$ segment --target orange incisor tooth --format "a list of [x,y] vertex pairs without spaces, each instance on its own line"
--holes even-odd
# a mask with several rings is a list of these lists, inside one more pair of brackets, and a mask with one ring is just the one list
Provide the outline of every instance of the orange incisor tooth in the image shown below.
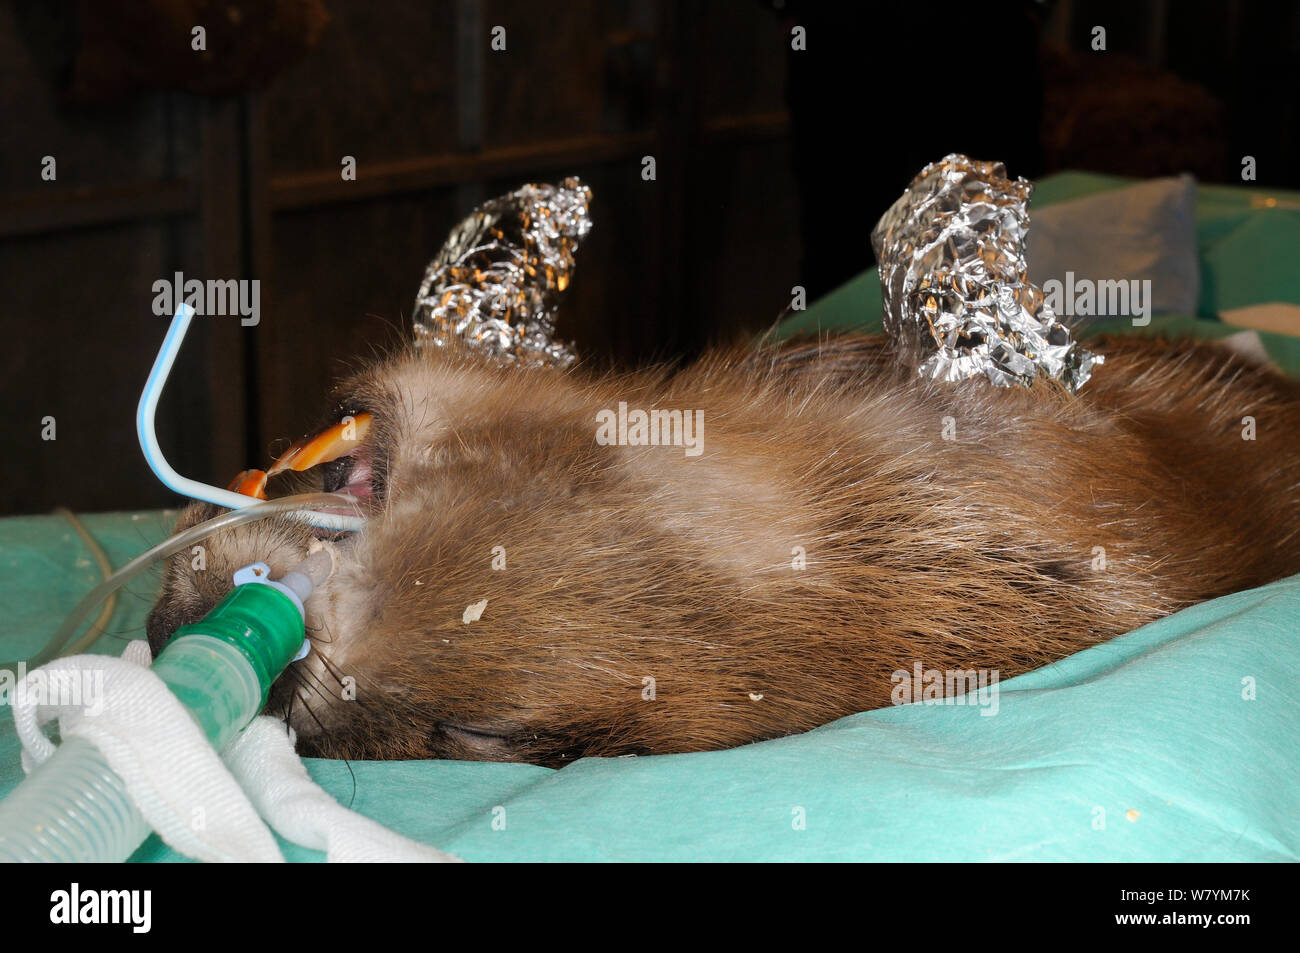
[[239,473],[229,485],[228,489],[237,493],[263,500],[267,499],[265,492],[268,474],[262,470],[254,469],[249,469]]
[[303,471],[320,464],[337,459],[353,451],[367,436],[371,421],[370,413],[359,413],[354,416],[349,416],[316,435],[304,438],[293,445],[278,458],[267,472],[267,476],[273,476],[285,470]]

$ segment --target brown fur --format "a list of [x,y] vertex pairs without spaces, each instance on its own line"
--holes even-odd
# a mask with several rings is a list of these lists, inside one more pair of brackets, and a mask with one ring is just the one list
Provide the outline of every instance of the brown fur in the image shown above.
[[[340,569],[308,605],[314,651],[278,684],[272,707],[288,713],[307,754],[383,759],[437,757],[561,762],[575,756],[713,750],[810,729],[846,714],[890,704],[891,673],[902,668],[996,669],[1005,680],[1187,606],[1300,571],[1300,386],[1209,345],[1117,339],[1095,344],[1108,360],[1077,396],[1045,382],[1026,390],[993,387],[983,380],[940,386],[906,375],[877,338],[851,337],[712,356],[685,371],[612,376],[492,368],[467,355],[406,351],[343,384],[340,408],[371,410],[377,423],[368,442],[383,498],[364,533],[337,543]],[[232,569],[260,558],[282,573],[306,553],[310,530],[279,519],[213,537],[206,572],[192,572],[186,556],[171,563],[149,630],[156,649],[177,624],[197,618],[227,590]],[[688,458],[681,447],[603,447],[595,442],[596,411],[631,407],[704,411],[703,455]],[[482,619],[465,624],[463,610],[487,598]],[[1245,416],[1256,418],[1257,440],[1241,436]],[[196,505],[181,522],[191,524],[213,511]],[[497,546],[506,550],[506,570],[490,568]],[[341,700],[346,678],[354,679],[356,700]],[[955,440],[943,440],[944,417],[954,418]],[[1094,569],[1095,547],[1105,547],[1106,569]],[[806,551],[806,569],[793,568],[796,546]]]

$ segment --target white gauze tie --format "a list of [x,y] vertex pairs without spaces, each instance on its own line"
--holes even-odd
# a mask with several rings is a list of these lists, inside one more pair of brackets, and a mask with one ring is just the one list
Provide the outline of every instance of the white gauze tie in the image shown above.
[[82,655],[56,660],[26,675],[25,684],[39,671],[44,680],[79,679],[84,672],[103,673],[102,696],[93,700],[95,712],[87,712],[88,704],[39,705],[39,691],[14,691],[14,720],[23,748],[23,768],[29,772],[56,751],[41,727],[57,717],[62,738],[81,737],[95,745],[118,775],[144,818],[172,849],[203,861],[283,862],[282,854],[262,817],[287,840],[325,852],[329,862],[447,862],[458,858],[404,837],[340,805],[310,778],[283,723],[268,716],[258,717],[218,755],[179,700],[148,667],[152,658],[146,641],[132,641],[120,659],[99,655]]

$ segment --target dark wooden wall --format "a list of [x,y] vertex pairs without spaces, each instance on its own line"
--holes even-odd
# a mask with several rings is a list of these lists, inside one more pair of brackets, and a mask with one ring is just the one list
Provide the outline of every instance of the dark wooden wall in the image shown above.
[[[332,377],[404,336],[423,267],[456,222],[479,202],[527,182],[582,175],[593,188],[595,229],[584,244],[559,323],[588,359],[624,365],[690,356],[710,342],[767,327],[787,305],[796,282],[816,297],[870,265],[869,228],[919,166],[955,149],[1007,160],[1015,174],[1037,175],[1066,167],[1142,176],[1192,170],[1207,180],[1236,181],[1242,154],[1259,157],[1259,185],[1297,187],[1300,113],[1292,75],[1300,47],[1300,6],[1267,0],[1086,0],[840,4],[819,0],[256,0],[0,0],[0,267],[5,293],[0,371],[5,413],[0,513],[154,506],[176,501],[145,468],[134,437],[133,408],[168,321],[152,314],[152,282],[172,276],[261,281],[261,325],[243,329],[236,317],[197,319],[159,416],[162,444],[182,473],[222,485],[242,467],[262,465],[313,422]],[[270,16],[323,6],[330,18],[313,45],[284,43],[284,69],[267,84],[224,82],[223,65],[260,60],[247,34]],[[972,49],[1017,113],[1008,127],[1000,99],[963,110],[970,88],[933,71],[936,35],[953,44],[956,63]],[[162,9],[224,18],[226,37],[186,84],[186,37],[149,33]],[[1009,45],[1025,53],[1011,73],[982,57]],[[1109,29],[1108,52],[1090,51],[1090,29],[1099,22]],[[808,52],[790,53],[793,23],[808,29]],[[490,29],[506,27],[507,51],[490,50]],[[41,158],[57,158],[58,180],[41,181]],[[340,179],[342,156],[357,158],[357,181]],[[656,157],[657,181],[641,180],[642,156]],[[915,111],[942,108],[943,120],[916,125]],[[141,82],[153,66],[174,71],[167,82]],[[44,417],[56,418],[57,440],[41,440]],[[260,52],[263,69],[281,52],[274,42]],[[1078,119],[1088,102],[1095,127]],[[940,87],[918,93],[919,76]]]
[[[594,188],[594,230],[582,249],[561,325],[586,356],[622,364],[692,353],[711,340],[771,323],[788,302],[799,262],[796,191],[791,177],[783,96],[788,32],[762,3],[586,0],[560,4],[475,0],[417,3],[325,0],[331,19],[316,46],[263,90],[214,99],[170,91],[140,91],[96,107],[71,105],[62,95],[77,43],[77,15],[69,6],[0,2],[0,107],[6,120],[0,162],[0,267],[6,290],[2,362],[8,439],[0,474],[6,488],[0,512],[33,512],[61,504],[80,509],[123,509],[175,502],[144,467],[133,430],[134,405],[168,321],[152,314],[153,282],[178,270],[193,278],[260,279],[262,323],[244,329],[235,317],[198,317],[160,412],[160,439],[180,472],[221,485],[244,466],[260,465],[313,422],[332,377],[404,335],[421,271],[454,223],[480,201],[528,182],[579,174]],[[489,49],[490,29],[507,27],[507,51]],[[45,154],[59,162],[56,182],[39,179]],[[356,156],[358,180],[342,181],[340,159]],[[658,180],[641,180],[643,155],[657,158]],[[57,440],[41,440],[41,419],[57,420]]]

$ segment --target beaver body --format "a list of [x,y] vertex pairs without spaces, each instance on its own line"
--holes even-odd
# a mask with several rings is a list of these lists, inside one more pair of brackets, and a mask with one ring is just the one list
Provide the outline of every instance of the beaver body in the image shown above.
[[[323,485],[370,495],[371,516],[364,532],[331,540],[339,568],[307,605],[313,651],[276,684],[271,709],[287,716],[308,755],[375,759],[434,757],[562,763],[575,757],[712,750],[811,729],[844,715],[889,704],[899,670],[991,670],[1005,680],[1195,603],[1300,572],[1300,385],[1208,344],[1115,339],[1089,344],[1107,359],[1077,395],[1047,381],[1028,389],[926,382],[907,372],[878,337],[850,337],[715,354],[682,371],[609,375],[496,367],[469,353],[410,349],[344,382],[330,416],[368,412],[374,420],[359,451],[319,469]],[[212,537],[204,572],[182,555],[170,563],[149,630],[155,650],[178,625],[197,619],[226,592],[232,570],[258,559],[283,573],[315,544],[310,526],[271,519]],[[181,519],[184,526],[214,514],[214,507],[195,505]]]

